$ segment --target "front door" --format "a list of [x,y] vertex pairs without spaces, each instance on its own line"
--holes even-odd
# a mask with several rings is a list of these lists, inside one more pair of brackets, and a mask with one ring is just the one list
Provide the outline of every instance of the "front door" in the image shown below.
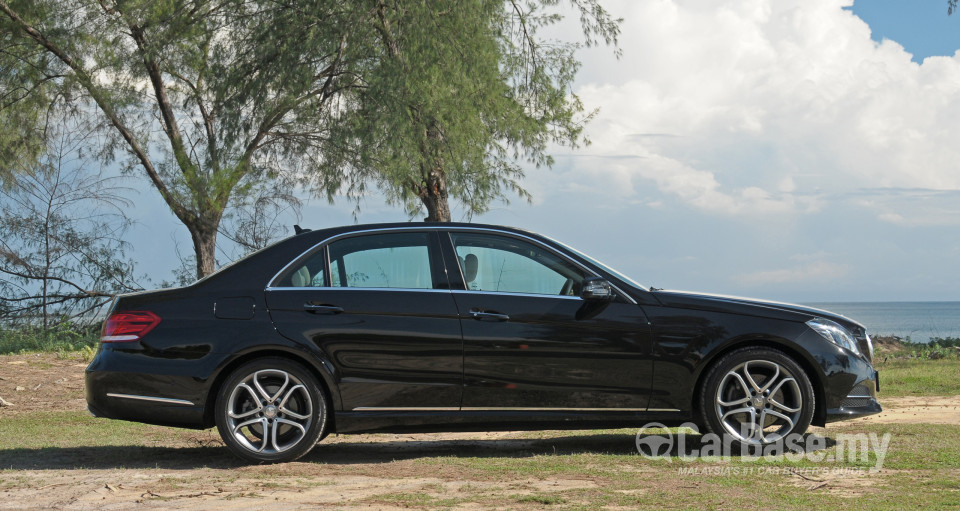
[[464,410],[477,409],[644,410],[648,405],[652,373],[651,338],[647,321],[640,307],[623,296],[612,302],[586,301],[579,296],[583,280],[591,274],[581,266],[539,243],[504,234],[453,231],[450,235],[467,289],[454,292],[464,334]]

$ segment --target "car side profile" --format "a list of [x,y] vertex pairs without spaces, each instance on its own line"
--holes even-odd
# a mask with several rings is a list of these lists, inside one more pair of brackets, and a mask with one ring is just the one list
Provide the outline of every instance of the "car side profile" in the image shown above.
[[86,399],[94,416],[187,428],[217,427],[230,451],[253,462],[281,462],[300,458],[328,433],[463,431],[637,427],[653,421],[672,426],[691,421],[744,445],[768,445],[815,425],[877,413],[878,375],[871,364],[872,346],[863,326],[840,315],[794,305],[654,289],[642,286],[589,257],[544,236],[513,228],[472,224],[402,223],[340,227],[299,233],[231,264],[189,286],[121,295],[115,301],[104,324],[100,347],[86,371]]

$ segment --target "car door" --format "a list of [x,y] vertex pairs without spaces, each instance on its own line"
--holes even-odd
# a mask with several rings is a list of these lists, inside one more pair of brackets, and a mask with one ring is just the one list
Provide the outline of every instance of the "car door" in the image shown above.
[[457,409],[460,404],[462,385],[462,340],[457,310],[444,275],[436,231],[397,232],[389,231],[362,234],[334,240],[302,256],[287,267],[267,289],[267,303],[276,328],[282,335],[320,350],[334,366],[344,410],[425,409]]
[[464,336],[464,384],[463,409],[497,409],[644,410],[648,405],[652,373],[651,338],[646,318],[640,307],[623,295],[610,302],[588,301],[579,296],[584,279],[595,276],[583,267],[540,242],[504,233],[451,231],[448,240],[461,269],[463,289],[454,291]]

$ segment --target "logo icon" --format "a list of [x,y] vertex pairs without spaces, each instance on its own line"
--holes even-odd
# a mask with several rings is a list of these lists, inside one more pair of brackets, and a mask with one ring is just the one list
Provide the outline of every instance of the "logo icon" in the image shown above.
[[[671,462],[670,452],[674,444],[674,440],[673,435],[665,425],[657,422],[652,422],[644,425],[638,432],[636,436],[636,446],[639,453],[646,458],[655,459],[666,459]],[[647,431],[652,429],[658,429],[664,431],[661,433],[652,433]]]

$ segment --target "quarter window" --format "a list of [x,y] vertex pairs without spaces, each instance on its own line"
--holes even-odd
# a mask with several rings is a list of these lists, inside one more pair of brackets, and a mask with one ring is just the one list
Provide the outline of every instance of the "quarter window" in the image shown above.
[[325,280],[325,274],[326,262],[324,250],[319,250],[300,264],[296,265],[283,276],[276,285],[278,287],[293,287],[297,288],[310,287],[321,287],[326,285]]
[[579,296],[585,275],[582,271],[553,253],[532,244],[511,238],[469,233],[451,233],[465,283],[468,290],[549,295]]

